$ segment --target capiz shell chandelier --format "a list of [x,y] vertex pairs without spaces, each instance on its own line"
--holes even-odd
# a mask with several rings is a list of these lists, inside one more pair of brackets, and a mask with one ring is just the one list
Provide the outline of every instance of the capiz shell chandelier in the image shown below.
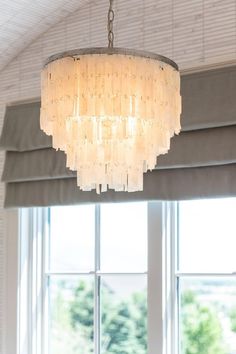
[[149,52],[119,48],[113,48],[114,35],[112,29],[114,14],[112,7],[113,0],[110,0],[110,6],[108,14],[108,48],[95,48],[81,49],[58,54],[49,58],[44,67],[41,77],[41,112],[40,119],[41,129],[48,135],[52,135],[53,148],[65,151],[67,158],[67,167],[77,172],[77,183],[81,190],[86,191],[96,189],[97,193],[104,192],[108,189],[131,192],[143,190],[143,173],[155,168],[157,156],[168,152],[170,145],[170,139],[174,134],[178,134],[180,130],[181,99],[180,94],[180,77],[177,65],[168,58]]

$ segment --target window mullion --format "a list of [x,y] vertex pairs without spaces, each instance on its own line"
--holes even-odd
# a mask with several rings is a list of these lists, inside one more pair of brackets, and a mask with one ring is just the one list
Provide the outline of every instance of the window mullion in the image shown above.
[[170,276],[171,282],[169,290],[170,298],[171,298],[170,305],[170,311],[169,320],[171,324],[170,327],[171,334],[170,332],[171,341],[170,346],[168,353],[178,354],[179,352],[179,300],[180,302],[178,289],[179,287],[179,279],[177,279],[175,275],[178,268],[179,270],[179,236],[178,238],[179,230],[179,207],[178,202],[170,202],[169,205],[170,230],[169,234],[170,242]]
[[97,204],[95,208],[95,276],[94,274],[95,281],[94,288],[95,286],[94,297],[94,340],[95,354],[100,354],[101,350],[100,351],[101,345],[101,300],[100,295],[101,281],[101,277],[98,273],[100,270],[100,258],[101,254],[100,253],[101,249],[100,244],[101,240],[100,229],[100,205]]
[[33,235],[32,239],[33,243],[32,264],[32,288],[31,313],[33,328],[32,339],[33,337],[32,348],[32,353],[37,354],[45,353],[43,346],[44,346],[44,297],[45,293],[44,282],[44,267],[45,263],[44,258],[44,244],[45,240],[44,230],[46,226],[45,219],[45,208],[38,208],[33,210]]
[[38,210],[34,208],[32,210],[33,214],[32,233],[33,236],[31,240],[32,243],[30,249],[31,247],[31,262],[32,260],[31,267],[30,279],[31,283],[31,291],[32,291],[31,295],[30,304],[31,304],[30,308],[31,312],[30,311],[31,323],[30,322],[31,329],[31,349],[33,354],[38,354],[37,351],[37,329],[38,331],[37,322],[37,315],[38,317],[37,308],[38,303],[37,292],[37,275],[38,275],[37,271],[38,245],[37,234],[38,228],[37,230],[38,222]]
[[181,303],[180,294],[180,290],[179,292],[180,286],[180,278],[176,278],[175,281],[175,291],[174,289],[175,297],[175,305],[173,309],[175,317],[174,326],[174,332],[173,330],[174,335],[172,341],[173,341],[173,345],[175,349],[175,353],[178,354],[180,354],[181,347],[180,336],[180,325],[181,327],[180,318],[180,301]]
[[176,248],[175,239],[177,232],[177,203],[169,202],[163,202],[162,209],[162,267],[161,271],[162,275],[162,292],[163,328],[163,332],[162,336],[163,340],[163,354],[174,354],[178,353],[176,346],[175,346],[177,334],[175,324],[178,319],[177,314],[178,314],[177,310],[178,304],[176,297],[176,283],[175,272],[177,265]]
[[235,272],[223,273],[201,273],[193,272],[195,273],[187,272],[185,273],[179,272],[176,273],[176,278],[187,277],[236,277],[236,273]]
[[163,221],[164,211],[162,202],[149,202],[148,205],[148,354],[155,354],[157,353],[164,354],[164,344],[163,340],[164,334],[163,317],[165,302],[163,291],[163,276],[164,272],[163,255],[164,224]]
[[100,354],[100,317],[101,319],[100,312],[100,286],[101,278],[100,276],[95,274],[95,298],[94,317],[94,332],[95,350],[95,354]]
[[43,273],[42,280],[42,302],[43,300],[42,309],[42,321],[41,325],[42,329],[42,353],[49,354],[49,294],[50,276],[47,272],[49,268],[49,256],[50,248],[49,250],[50,244],[49,240],[50,234],[50,208],[43,208],[42,227],[41,226],[43,236],[42,239],[42,275]]

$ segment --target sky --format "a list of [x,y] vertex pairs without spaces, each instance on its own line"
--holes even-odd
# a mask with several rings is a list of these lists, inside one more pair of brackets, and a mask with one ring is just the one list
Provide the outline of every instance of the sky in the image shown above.
[[[128,204],[105,204],[101,206],[101,266],[100,270],[106,272],[143,272],[147,271],[147,203],[130,203]],[[59,270],[90,271],[94,270],[94,232],[95,228],[94,205],[85,205],[87,206],[65,207],[56,207],[51,209],[51,240],[52,270],[61,271]]]
[[[117,272],[121,273],[134,272],[138,272],[143,273],[147,271],[147,202],[138,203],[120,204],[107,204],[101,205],[101,263],[100,270],[103,272]],[[55,272],[88,272],[94,270],[95,220],[95,208],[92,204],[83,206],[59,207],[51,207],[51,267],[50,271]],[[136,291],[143,290],[147,285],[147,277],[144,275],[137,275],[111,276],[105,275],[102,279],[118,293],[123,296],[125,296]]]
[[[181,272],[195,272],[199,273],[216,272],[236,272],[236,198],[228,198],[226,199],[219,199],[184,201],[179,203],[179,270]],[[101,265],[100,270],[104,272],[147,272],[147,202],[129,203],[105,204],[101,206]],[[63,271],[80,272],[94,271],[95,219],[95,205],[85,205],[81,206],[51,207],[51,272],[58,272]],[[120,276],[117,280],[110,276],[106,278],[116,289],[121,282],[123,288],[130,289],[144,287],[146,283],[145,277]]]
[[215,199],[203,200],[185,201],[180,203],[180,217],[179,228],[180,250],[179,264],[181,272],[224,272],[229,272],[231,273],[236,271],[236,198],[228,198],[226,199]]

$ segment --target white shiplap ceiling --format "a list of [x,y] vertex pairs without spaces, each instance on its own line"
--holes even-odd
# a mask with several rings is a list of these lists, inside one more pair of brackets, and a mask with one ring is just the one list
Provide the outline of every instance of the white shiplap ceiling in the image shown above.
[[[148,50],[168,56],[177,62],[182,70],[211,65],[222,65],[236,61],[236,0],[114,0],[115,15],[114,25],[115,39],[115,45],[120,46]],[[39,69],[35,70],[37,63],[41,66],[46,57],[61,51],[82,47],[106,45],[106,14],[108,7],[108,0],[0,0],[0,73],[10,61],[15,64],[15,74],[21,71],[19,83],[24,75],[28,77],[32,76],[39,77]],[[31,47],[35,42],[35,48]],[[15,60],[11,60],[18,56]]]
[[89,0],[0,0],[0,70],[20,52],[42,33],[85,4]]

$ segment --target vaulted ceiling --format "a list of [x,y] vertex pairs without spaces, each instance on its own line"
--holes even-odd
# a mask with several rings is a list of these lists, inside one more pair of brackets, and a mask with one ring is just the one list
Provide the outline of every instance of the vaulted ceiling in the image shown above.
[[56,23],[60,21],[71,13],[83,6],[89,0],[0,0],[0,72],[8,62],[9,62],[20,52],[32,42],[36,38]]
[[[236,33],[235,29],[236,17],[236,0],[115,0],[114,5],[116,16],[114,25],[116,45],[149,50],[171,57],[179,64],[181,69],[185,68],[190,69],[198,66],[236,62]],[[108,0],[0,0],[0,71],[31,43],[37,43],[37,38],[45,32],[50,35],[50,39],[41,43],[47,44],[35,53],[31,50],[24,65],[26,72],[28,63],[38,58],[41,53],[46,57],[56,52],[80,46],[85,47],[90,45],[105,44],[106,36],[105,30],[106,13],[108,5]],[[65,27],[65,43],[58,43],[58,34],[48,30],[52,27],[61,30]],[[14,63],[19,66],[19,70],[23,71],[21,59]],[[70,35],[67,39],[67,28],[70,28]]]

